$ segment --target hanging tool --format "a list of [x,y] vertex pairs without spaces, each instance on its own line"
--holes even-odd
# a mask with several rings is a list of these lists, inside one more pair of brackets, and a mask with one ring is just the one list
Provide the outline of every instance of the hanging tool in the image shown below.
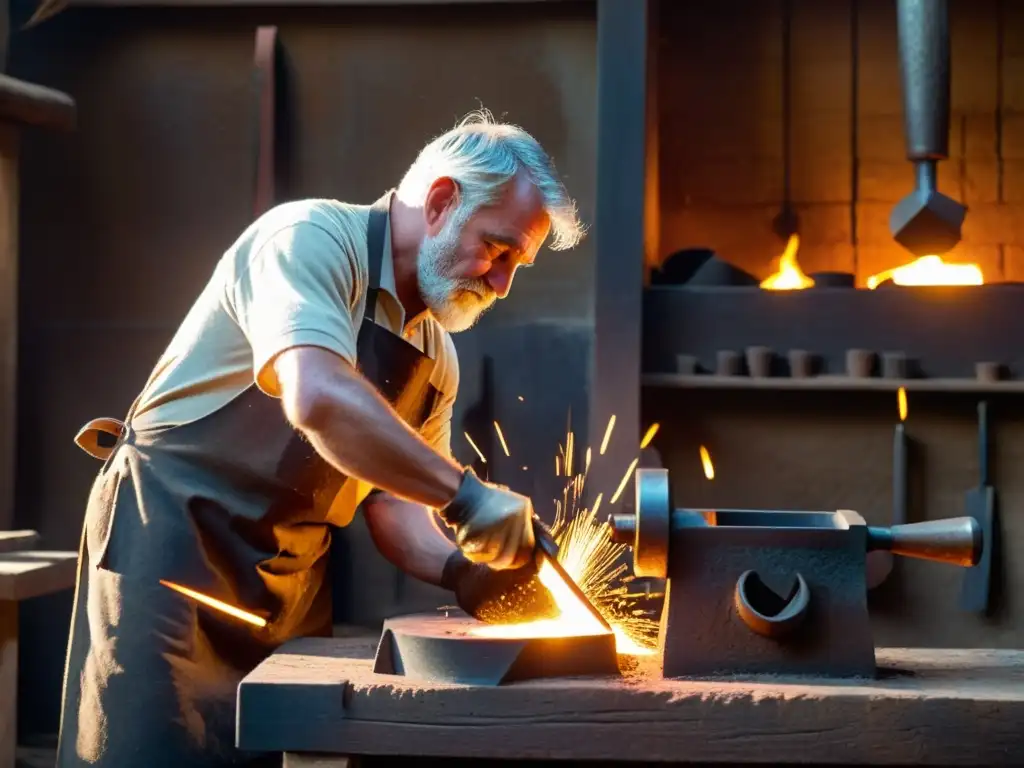
[[907,159],[915,166],[915,190],[897,204],[890,217],[890,229],[896,241],[916,256],[943,255],[959,243],[966,208],[955,200],[939,193],[937,189],[937,162],[948,158],[950,110],[950,49],[948,0],[897,0],[897,21],[900,69],[902,78]]
[[277,109],[276,73],[278,60],[277,27],[264,25],[256,30],[254,60],[254,76],[257,95],[256,111],[254,217],[258,218],[275,204],[276,192],[275,168],[276,164],[276,147],[275,124]]
[[560,551],[549,528],[535,514],[533,525],[536,544],[535,555],[535,561],[539,569],[545,558],[564,583],[577,599],[601,625],[607,632],[612,632],[612,628],[607,621],[561,565],[558,559]]
[[961,595],[961,608],[967,612],[988,613],[991,604],[990,593],[993,565],[993,554],[996,547],[997,511],[995,489],[990,483],[989,458],[989,432],[988,403],[982,400],[978,405],[979,486],[966,493],[966,514],[975,519],[981,528],[984,546],[979,563],[965,572]]

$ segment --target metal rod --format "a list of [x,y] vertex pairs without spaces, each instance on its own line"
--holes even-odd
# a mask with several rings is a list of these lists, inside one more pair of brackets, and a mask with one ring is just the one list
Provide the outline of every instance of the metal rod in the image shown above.
[[916,188],[918,192],[928,194],[937,192],[937,162],[934,160],[920,160],[915,166],[915,173],[917,181]]
[[893,446],[893,472],[892,525],[898,525],[906,523],[908,518],[908,445],[905,426],[902,422],[895,426]]
[[948,0],[897,0],[897,22],[900,65],[905,107],[905,129],[908,159],[912,161],[944,159],[948,158],[950,83],[950,45]]
[[987,401],[983,400],[978,403],[977,410],[978,415],[979,487],[990,485],[990,468],[989,455],[990,451],[989,440],[989,425]]

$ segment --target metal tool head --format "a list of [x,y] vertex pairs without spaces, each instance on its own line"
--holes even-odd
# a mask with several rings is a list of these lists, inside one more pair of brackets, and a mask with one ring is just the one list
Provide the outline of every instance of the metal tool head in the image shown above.
[[537,568],[546,559],[575,597],[608,632],[612,632],[611,626],[566,571],[558,559],[560,552],[559,548],[550,530],[540,519],[534,516],[534,533],[536,542],[535,557]]
[[895,240],[915,256],[942,255],[953,249],[960,242],[962,225],[966,214],[966,208],[955,200],[934,190],[918,189],[901,200],[893,210],[890,219],[890,229]]

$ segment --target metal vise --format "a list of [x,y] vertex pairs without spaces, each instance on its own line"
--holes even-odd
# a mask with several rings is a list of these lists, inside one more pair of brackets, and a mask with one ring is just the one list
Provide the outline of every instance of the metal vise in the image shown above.
[[874,677],[877,671],[867,603],[866,554],[874,550],[967,567],[978,563],[983,546],[981,528],[973,518],[955,518],[879,528],[867,526],[864,519],[852,511],[818,512],[672,509],[667,469],[638,469],[635,476],[636,494],[635,514],[613,514],[608,521],[612,540],[632,546],[636,576],[667,579],[659,639],[665,677],[697,677],[763,674],[809,675],[832,677]]

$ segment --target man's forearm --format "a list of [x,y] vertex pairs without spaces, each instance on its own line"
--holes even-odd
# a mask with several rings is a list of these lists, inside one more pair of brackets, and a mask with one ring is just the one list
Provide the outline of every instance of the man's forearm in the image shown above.
[[382,396],[355,370],[341,364],[335,374],[318,382],[313,405],[289,416],[322,457],[341,471],[400,498],[435,508],[442,508],[455,496],[462,479],[462,467],[438,453],[404,422]]
[[417,579],[440,587],[445,566],[456,547],[444,534],[439,527],[434,514],[424,506],[399,499],[384,493],[378,493],[369,498],[364,507],[364,516],[371,535],[379,551],[393,564]]

